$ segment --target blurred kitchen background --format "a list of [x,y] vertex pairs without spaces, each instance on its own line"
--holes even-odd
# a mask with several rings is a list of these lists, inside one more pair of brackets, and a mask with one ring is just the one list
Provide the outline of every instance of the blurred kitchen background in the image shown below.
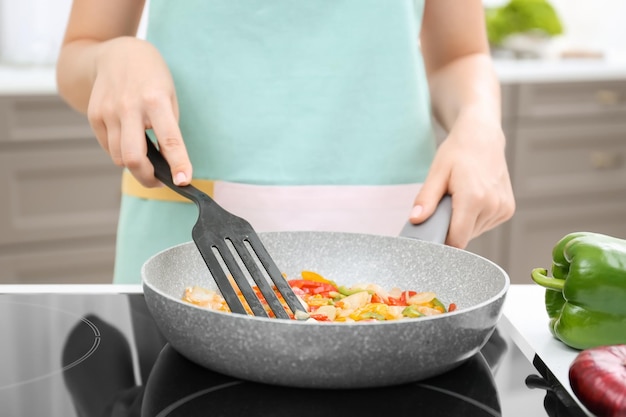
[[[484,0],[494,57],[503,90],[503,123],[508,139],[508,158],[518,206],[514,219],[475,240],[469,248],[504,267],[514,283],[530,284],[529,271],[536,266],[549,267],[552,246],[562,236],[572,231],[590,230],[626,238],[626,27],[626,0],[552,0],[548,3],[536,0]],[[99,148],[84,117],[68,108],[56,95],[54,66],[72,0],[0,0],[0,207],[0,283],[107,283],[111,281],[119,194],[120,171]],[[146,33],[144,20],[139,33]]]

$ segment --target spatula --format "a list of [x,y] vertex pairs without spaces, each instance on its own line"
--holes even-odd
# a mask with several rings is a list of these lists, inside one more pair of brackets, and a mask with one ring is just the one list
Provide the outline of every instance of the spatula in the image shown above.
[[199,210],[198,218],[192,230],[192,238],[226,302],[233,313],[248,314],[229,278],[230,275],[243,295],[254,316],[268,317],[267,312],[248,279],[249,276],[256,284],[276,318],[291,319],[271,286],[272,281],[295,316],[297,310],[304,311],[303,307],[249,222],[227,211],[216,203],[211,197],[192,185],[178,186],[174,184],[169,164],[146,133],[148,148],[147,155],[154,167],[154,176],[174,191],[194,202]]

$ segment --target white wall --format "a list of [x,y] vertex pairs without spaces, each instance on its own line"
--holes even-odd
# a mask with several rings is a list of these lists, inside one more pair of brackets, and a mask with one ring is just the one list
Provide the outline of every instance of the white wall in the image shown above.
[[609,55],[616,55],[626,59],[626,0],[551,0],[563,21],[567,32],[562,40],[563,44],[573,47],[580,46],[604,51]]
[[[42,65],[55,63],[72,0],[0,0],[0,64]],[[604,51],[611,56],[618,56],[626,58],[626,0],[551,0],[562,19],[567,33],[557,41],[560,48],[585,48]],[[508,0],[482,0],[486,6],[503,4]],[[145,18],[140,28],[140,34],[145,32]]]
[[[51,65],[55,63],[63,37],[73,0],[0,0],[0,64],[19,65]],[[144,17],[140,25],[139,32],[140,36],[145,35],[146,22]],[[149,0],[145,2],[147,11]]]
[[42,64],[51,63],[55,61],[62,38],[69,11],[71,0],[0,0],[0,61],[15,64]]

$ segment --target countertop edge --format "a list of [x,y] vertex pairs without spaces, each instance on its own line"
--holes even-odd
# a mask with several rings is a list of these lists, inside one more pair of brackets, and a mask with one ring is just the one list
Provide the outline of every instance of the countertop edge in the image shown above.
[[[526,83],[577,82],[626,80],[626,61],[580,60],[546,61],[530,60],[509,60],[495,59],[494,64],[495,71],[502,85]],[[13,66],[0,64],[0,96],[54,95],[58,93],[56,82],[56,68],[52,66]]]
[[4,284],[0,286],[0,294],[48,294],[52,293],[59,294],[64,294],[68,293],[77,294],[128,294],[143,293],[143,288],[141,284]]
[[512,339],[529,361],[532,363],[536,353],[548,367],[563,387],[587,415],[593,416],[579,400],[573,392],[569,382],[569,367],[580,351],[570,348],[553,337],[548,328],[549,319],[545,307],[545,289],[534,284],[518,284],[510,286],[503,308],[503,314],[500,325]]

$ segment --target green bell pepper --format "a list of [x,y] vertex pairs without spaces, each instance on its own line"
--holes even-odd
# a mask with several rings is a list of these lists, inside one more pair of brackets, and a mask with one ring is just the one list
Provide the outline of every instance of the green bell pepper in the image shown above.
[[545,299],[546,310],[550,319],[549,326],[551,333],[558,339],[570,347],[581,350],[602,345],[626,344],[626,240],[592,232],[576,232],[564,236],[553,248],[552,278],[548,276],[546,268],[534,268],[530,274],[534,282],[546,288]]

